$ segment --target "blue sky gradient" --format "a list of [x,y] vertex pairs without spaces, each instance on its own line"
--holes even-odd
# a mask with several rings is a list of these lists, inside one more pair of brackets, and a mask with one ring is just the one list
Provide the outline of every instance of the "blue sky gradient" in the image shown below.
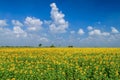
[[38,46],[39,42],[46,46],[53,44],[57,46],[66,46],[70,45],[84,47],[120,47],[120,18],[120,0],[64,0],[15,0],[0,0],[0,46],[4,46],[8,45],[13,46],[25,46],[23,45],[30,46]]

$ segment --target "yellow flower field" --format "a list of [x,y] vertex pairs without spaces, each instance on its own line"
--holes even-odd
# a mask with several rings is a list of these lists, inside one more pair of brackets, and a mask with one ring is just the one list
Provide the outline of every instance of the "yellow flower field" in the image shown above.
[[120,48],[0,48],[0,80],[119,80],[120,78]]

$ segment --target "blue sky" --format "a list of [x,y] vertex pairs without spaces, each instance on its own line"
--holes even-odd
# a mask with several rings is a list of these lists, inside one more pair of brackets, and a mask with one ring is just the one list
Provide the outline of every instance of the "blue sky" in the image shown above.
[[53,44],[57,46],[66,46],[70,45],[84,47],[120,47],[120,4],[120,0],[0,0],[0,46],[7,46],[5,45],[14,46],[38,46],[39,43],[41,43],[45,46],[49,46],[49,45]]

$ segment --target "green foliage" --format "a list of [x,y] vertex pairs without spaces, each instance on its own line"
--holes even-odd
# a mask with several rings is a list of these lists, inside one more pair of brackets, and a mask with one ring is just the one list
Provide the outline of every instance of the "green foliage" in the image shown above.
[[53,43],[50,47],[52,48],[55,47]]
[[41,45],[43,44],[39,44],[39,47],[43,46]]
[[71,45],[69,46],[67,47],[69,48],[73,48],[73,46]]

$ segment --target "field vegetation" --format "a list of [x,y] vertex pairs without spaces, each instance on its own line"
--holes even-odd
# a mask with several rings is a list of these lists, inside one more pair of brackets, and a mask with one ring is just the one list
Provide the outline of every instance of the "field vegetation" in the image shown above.
[[3,80],[119,80],[120,78],[120,48],[0,48],[0,79]]

